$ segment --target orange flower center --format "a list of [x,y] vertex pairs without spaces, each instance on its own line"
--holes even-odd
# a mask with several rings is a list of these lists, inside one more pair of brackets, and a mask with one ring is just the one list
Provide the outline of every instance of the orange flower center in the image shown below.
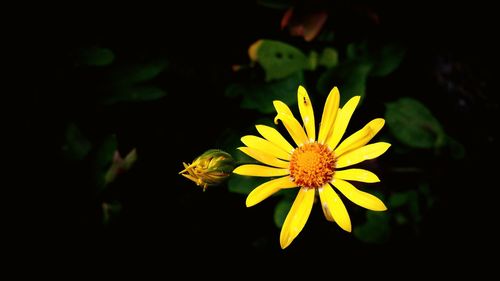
[[306,144],[296,149],[291,156],[290,165],[290,175],[295,183],[300,186],[308,188],[318,188],[323,186],[330,181],[333,177],[335,170],[336,158],[335,160],[334,153],[325,145],[314,142],[316,143],[312,143]]

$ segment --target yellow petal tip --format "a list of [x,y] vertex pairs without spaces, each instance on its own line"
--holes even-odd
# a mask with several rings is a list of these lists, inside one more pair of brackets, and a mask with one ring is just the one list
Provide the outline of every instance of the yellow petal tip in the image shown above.
[[239,168],[241,167],[236,167],[232,172],[232,173],[239,174]]
[[252,200],[249,200],[248,196],[245,203],[245,204],[247,208],[256,205],[256,203],[251,201]]
[[380,205],[376,204],[379,205],[373,208],[370,209],[373,211],[387,211],[388,209],[383,202],[380,202]]
[[292,241],[291,242],[288,238],[286,242],[284,242],[280,241],[280,243],[281,249],[285,250],[284,249],[286,248],[290,245]]
[[355,96],[353,97],[347,102],[351,102],[356,104],[355,108],[357,105],[357,103],[358,105],[361,98],[361,96]]

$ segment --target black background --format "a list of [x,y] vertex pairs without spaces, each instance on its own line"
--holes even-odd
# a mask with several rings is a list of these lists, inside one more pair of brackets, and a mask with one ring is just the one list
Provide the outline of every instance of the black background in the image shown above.
[[[367,97],[377,111],[356,117],[362,120],[383,114],[383,102],[402,96],[416,97],[429,106],[448,132],[464,144],[468,154],[464,161],[447,163],[429,176],[442,185],[437,192],[441,200],[439,204],[425,220],[421,237],[408,239],[403,233],[384,245],[367,245],[327,224],[316,205],[307,225],[289,249],[279,249],[279,231],[272,222],[274,202],[270,200],[250,209],[244,208],[244,196],[229,193],[224,186],[204,192],[178,175],[183,161],[189,161],[208,148],[217,147],[224,129],[251,126],[260,115],[251,111],[240,111],[237,101],[224,98],[224,88],[232,79],[231,65],[248,62],[246,48],[258,38],[290,38],[278,29],[281,12],[258,6],[252,1],[234,3],[164,3],[162,7],[142,4],[107,6],[87,5],[68,7],[54,6],[32,7],[14,22],[19,29],[14,34],[24,57],[20,89],[30,94],[20,102],[22,158],[19,162],[23,172],[18,181],[20,193],[15,197],[17,218],[15,229],[20,231],[19,254],[22,260],[29,256],[42,263],[51,254],[64,261],[81,260],[90,268],[109,265],[146,264],[156,268],[181,271],[176,265],[208,266],[213,270],[223,272],[235,268],[258,273],[261,267],[291,272],[310,265],[311,272],[324,266],[338,272],[357,273],[346,268],[375,265],[386,277],[395,268],[405,268],[407,274],[433,268],[446,268],[443,261],[451,261],[453,265],[467,264],[482,251],[494,247],[491,215],[496,213],[494,206],[495,173],[497,150],[497,127],[493,120],[498,110],[498,97],[493,85],[494,62],[497,56],[492,40],[495,36],[495,16],[493,10],[478,3],[453,4],[393,3],[382,2],[371,6],[382,16],[382,30],[365,30],[362,20],[355,17],[346,2],[333,3],[334,16],[329,24],[337,24],[340,31],[336,40],[346,42],[367,36],[397,39],[408,47],[407,57],[396,73],[381,80],[369,81],[368,90],[380,96]],[[132,59],[144,56],[167,56],[172,67],[164,79],[155,81],[167,90],[168,96],[158,101],[114,106],[105,110],[94,105],[91,92],[87,103],[75,103],[73,97],[89,93],[96,81],[74,81],[66,79],[64,71],[71,68],[71,51],[91,45],[104,46],[116,51],[117,58]],[[122,151],[137,147],[140,159],[134,168],[114,185],[121,188],[115,193],[124,206],[123,212],[110,227],[103,227],[94,191],[87,188],[90,180],[63,161],[60,153],[66,120],[77,120],[89,135],[96,138],[105,131],[117,133]],[[464,76],[454,78],[457,83],[471,83],[470,89],[482,88],[482,97],[473,96],[465,109],[457,107],[457,97],[447,93],[434,79],[436,60],[443,57],[462,63],[466,69]],[[414,156],[423,165],[432,159]]]

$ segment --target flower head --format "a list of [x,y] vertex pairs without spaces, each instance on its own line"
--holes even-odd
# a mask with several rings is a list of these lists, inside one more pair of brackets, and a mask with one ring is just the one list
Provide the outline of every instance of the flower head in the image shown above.
[[371,121],[361,129],[340,142],[345,132],[351,117],[360,99],[359,95],[352,98],[341,108],[339,108],[340,93],[335,86],[327,98],[322,115],[318,133],[316,134],[315,118],[312,105],[305,88],[299,85],[298,92],[299,111],[303,122],[303,128],[287,105],[280,101],[274,101],[274,106],[277,112],[275,123],[281,121],[295,143],[294,147],[274,128],[263,125],[256,125],[257,130],[262,137],[252,136],[244,136],[241,140],[246,146],[238,149],[265,165],[248,164],[237,167],[233,172],[242,175],[274,178],[255,188],[248,196],[246,200],[247,207],[255,205],[282,189],[299,188],[297,196],[284,222],[280,235],[280,244],[283,249],[289,246],[306,224],[314,202],[315,195],[318,194],[326,220],[334,221],[345,231],[351,232],[351,222],[345,206],[334,188],[355,204],[374,211],[383,211],[387,209],[383,202],[375,196],[357,189],[349,181],[356,181],[370,183],[379,182],[379,178],[370,171],[356,168],[344,169],[349,166],[380,156],[390,147],[390,143],[380,142],[371,144],[367,143],[378,133],[385,123],[384,119],[378,118]]
[[235,162],[232,156],[226,152],[216,149],[208,150],[198,157],[190,164],[183,163],[185,169],[178,173],[180,174],[196,183],[198,186],[202,186],[204,190],[209,186],[218,185],[230,175],[235,166]]

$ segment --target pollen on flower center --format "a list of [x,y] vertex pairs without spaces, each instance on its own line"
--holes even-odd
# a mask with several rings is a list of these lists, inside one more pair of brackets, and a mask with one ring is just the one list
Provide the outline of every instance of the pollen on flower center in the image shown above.
[[308,188],[320,188],[332,179],[335,171],[335,166],[336,160],[333,153],[326,145],[315,143],[306,144],[294,150],[290,162],[290,175],[295,183],[300,186]]

